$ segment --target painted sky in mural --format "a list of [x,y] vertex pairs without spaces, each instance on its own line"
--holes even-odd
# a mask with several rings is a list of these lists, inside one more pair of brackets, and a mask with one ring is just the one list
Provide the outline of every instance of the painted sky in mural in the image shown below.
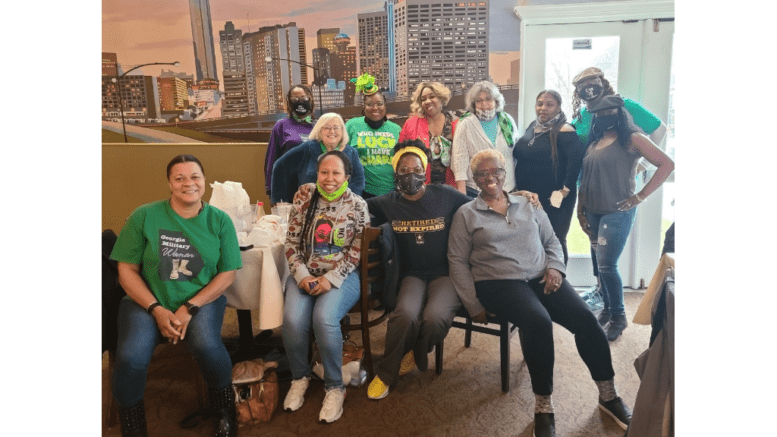
[[[117,53],[119,63],[126,66],[155,62],[167,62],[180,61],[181,65],[176,71],[191,74],[195,71],[189,8],[189,2],[184,0],[167,1],[151,0],[135,0],[131,2],[119,0],[103,0],[102,37],[103,51]],[[316,47],[316,33],[317,29],[338,27],[352,38],[352,44],[358,44],[357,14],[384,10],[384,0],[353,1],[330,0],[287,2],[244,0],[210,0],[214,44],[218,47],[218,31],[223,30],[226,22],[230,21],[243,32],[254,31],[261,27],[296,22],[298,27],[305,29],[308,59],[312,59],[311,50]],[[510,75],[510,62],[518,58],[518,20],[512,11],[516,0],[490,0],[489,72],[496,83],[505,84]],[[142,71],[147,75],[158,76],[164,67],[144,67]],[[221,65],[220,52],[217,47],[216,54],[217,65]]]

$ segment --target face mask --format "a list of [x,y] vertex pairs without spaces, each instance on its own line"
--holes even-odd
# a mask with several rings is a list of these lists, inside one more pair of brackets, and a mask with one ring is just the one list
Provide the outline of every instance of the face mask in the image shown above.
[[308,113],[311,109],[311,103],[308,101],[301,101],[296,104],[296,106],[294,110],[298,115],[303,115]]
[[600,96],[603,90],[603,86],[596,84],[591,84],[583,88],[580,92],[580,98],[586,101],[593,100]]
[[596,116],[592,129],[592,130],[596,136],[602,135],[606,131],[611,129],[618,124],[618,114],[609,114],[611,115]]
[[484,120],[484,121],[493,119],[493,118],[496,114],[496,109],[485,110],[481,110],[476,108],[476,115],[480,120]]
[[336,199],[342,195],[346,191],[348,187],[348,181],[346,180],[336,191],[330,194],[325,191],[317,182],[316,186],[319,193],[324,199],[330,202]]
[[396,186],[397,190],[405,194],[412,196],[419,192],[424,185],[427,177],[423,174],[410,173],[402,175],[395,174]]

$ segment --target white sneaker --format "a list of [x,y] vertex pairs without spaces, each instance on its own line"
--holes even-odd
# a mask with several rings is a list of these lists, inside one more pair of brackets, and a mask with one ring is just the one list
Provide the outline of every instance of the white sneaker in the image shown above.
[[303,405],[305,392],[309,385],[310,377],[304,377],[293,381],[292,380],[290,388],[285,398],[283,406],[284,410],[296,411]]
[[333,388],[326,391],[326,394],[323,402],[323,406],[320,412],[319,420],[331,423],[337,420],[342,416],[343,410],[343,405],[346,394],[345,388]]

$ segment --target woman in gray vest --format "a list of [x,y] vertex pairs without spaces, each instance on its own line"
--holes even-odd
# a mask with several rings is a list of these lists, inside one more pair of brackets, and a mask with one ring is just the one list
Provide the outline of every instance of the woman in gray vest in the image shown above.
[[[623,250],[636,214],[636,206],[662,185],[674,169],[674,162],[646,136],[640,128],[635,125],[631,116],[624,108],[624,101],[619,95],[606,95],[589,108],[594,115],[583,167],[578,206],[578,217],[582,230],[588,234],[597,259],[604,303],[604,308],[599,315],[599,323],[604,326],[609,342],[617,339],[628,325],[623,304],[622,280],[618,270],[618,260]],[[643,157],[657,168],[653,176],[639,192],[635,192],[636,184],[635,179],[639,160]]]

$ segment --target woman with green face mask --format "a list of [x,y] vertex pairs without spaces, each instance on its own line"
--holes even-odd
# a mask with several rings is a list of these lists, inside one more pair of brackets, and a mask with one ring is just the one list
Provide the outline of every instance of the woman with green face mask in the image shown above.
[[339,322],[358,300],[360,293],[359,275],[356,269],[359,263],[361,238],[369,219],[366,202],[347,187],[352,171],[351,162],[342,151],[332,150],[321,155],[317,161],[317,181],[309,200],[296,200],[293,205],[285,247],[290,269],[290,275],[285,285],[284,320],[282,330],[283,340],[289,359],[293,380],[283,405],[284,409],[294,411],[302,406],[311,375],[311,367],[308,358],[308,348],[311,328],[314,333],[323,362],[326,393],[319,419],[328,423],[334,422],[342,415],[345,392],[341,369],[343,340]]

